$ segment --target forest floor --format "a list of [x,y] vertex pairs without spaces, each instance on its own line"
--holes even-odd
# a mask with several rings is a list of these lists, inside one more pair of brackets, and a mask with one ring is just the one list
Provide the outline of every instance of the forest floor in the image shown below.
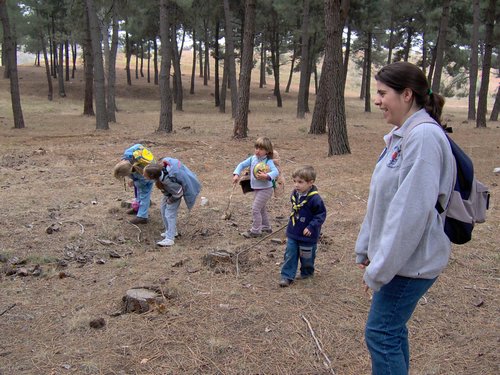
[[[382,136],[390,129],[375,106],[370,114],[353,91],[346,94],[347,120],[351,155],[327,157],[327,136],[309,135],[310,115],[304,120],[296,119],[296,93],[284,94],[284,108],[276,108],[271,86],[252,88],[248,140],[233,140],[231,115],[219,113],[213,104],[212,85],[205,87],[197,80],[194,95],[185,94],[184,112],[174,112],[174,134],[157,134],[159,115],[158,88],[143,78],[126,87],[122,70],[119,74],[117,123],[110,124],[110,131],[95,131],[95,119],[83,116],[83,85],[80,68],[76,79],[66,84],[66,98],[46,99],[46,81],[43,68],[21,66],[19,72],[26,129],[13,129],[8,79],[0,82],[0,374],[291,374],[369,374],[370,362],[362,334],[370,302],[361,285],[362,272],[354,264],[353,247],[366,207],[371,172],[383,145]],[[409,324],[412,375],[470,374],[499,374],[500,308],[499,280],[500,212],[497,202],[500,178],[492,170],[500,165],[500,124],[489,122],[487,129],[476,129],[474,123],[466,120],[467,99],[448,99],[444,117],[454,130],[453,137],[473,158],[478,178],[491,188],[492,200],[486,223],[477,226],[471,243],[454,247],[448,267],[421,302]],[[288,192],[291,188],[291,171],[301,164],[311,164],[318,170],[317,185],[329,212],[318,249],[316,277],[282,288],[277,285],[284,249],[284,231],[278,231],[267,240],[245,239],[238,233],[250,228],[252,195],[235,191],[229,207],[231,220],[221,219],[229,205],[232,172],[237,163],[253,152],[253,143],[257,136],[269,136],[280,153]],[[184,203],[178,217],[181,236],[171,248],[156,247],[162,227],[159,209],[160,191],[153,192],[149,224],[137,228],[130,224],[121,203],[131,198],[134,192],[112,177],[112,169],[126,147],[138,142],[150,146],[156,156],[177,157],[198,175],[209,204],[202,207],[198,201],[189,216]],[[129,288],[144,287],[160,290],[163,296],[148,313],[121,313],[122,298]],[[285,225],[290,208],[287,196],[272,199],[269,209],[275,231]],[[230,262],[214,267],[206,262],[206,255],[217,250],[232,254]],[[100,328],[92,328],[89,323],[100,319]]]

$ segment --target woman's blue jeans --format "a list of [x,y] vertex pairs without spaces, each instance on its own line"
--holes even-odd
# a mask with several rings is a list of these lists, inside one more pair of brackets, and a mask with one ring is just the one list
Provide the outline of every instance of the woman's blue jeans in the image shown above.
[[308,277],[313,275],[314,271],[314,263],[316,255],[317,244],[298,241],[287,237],[287,246],[285,251],[284,260],[281,271],[281,277],[290,280],[294,280],[296,275],[299,259],[301,264],[300,273],[302,277]]
[[421,298],[437,279],[420,279],[395,276],[389,283],[373,294],[372,302],[365,329],[365,340],[371,356],[373,375],[407,375],[409,370],[409,349],[407,323]]

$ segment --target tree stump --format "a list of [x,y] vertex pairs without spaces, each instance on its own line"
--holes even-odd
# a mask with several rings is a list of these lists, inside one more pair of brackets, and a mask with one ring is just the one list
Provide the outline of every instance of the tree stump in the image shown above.
[[156,292],[152,290],[144,288],[137,288],[135,289],[129,289],[126,294],[122,299],[123,303],[122,309],[122,313],[129,313],[133,312],[140,313],[144,313],[150,310],[152,306],[162,303],[162,297]]

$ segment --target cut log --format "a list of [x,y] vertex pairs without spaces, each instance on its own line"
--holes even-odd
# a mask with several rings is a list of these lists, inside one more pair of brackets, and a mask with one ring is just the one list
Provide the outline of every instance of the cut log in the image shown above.
[[156,292],[152,290],[143,288],[139,288],[135,289],[129,289],[126,294],[122,299],[123,303],[122,310],[123,313],[129,313],[133,312],[140,313],[144,313],[150,310],[154,306],[162,302],[162,297]]

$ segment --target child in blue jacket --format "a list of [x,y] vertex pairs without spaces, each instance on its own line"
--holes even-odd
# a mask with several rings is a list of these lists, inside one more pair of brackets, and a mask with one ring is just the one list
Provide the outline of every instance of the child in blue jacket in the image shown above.
[[287,246],[285,251],[284,260],[281,270],[281,279],[279,283],[280,287],[287,287],[294,281],[297,270],[299,259],[301,264],[300,271],[300,278],[305,279],[313,276],[314,272],[314,263],[316,255],[317,244],[320,234],[322,225],[326,218],[326,208],[322,200],[314,183],[316,178],[316,172],[312,166],[305,166],[295,170],[292,176],[294,183],[294,190],[291,195],[292,210],[286,232],[287,238]]
[[177,229],[176,224],[178,211],[182,196],[189,210],[194,206],[197,197],[201,190],[201,185],[196,176],[191,170],[177,159],[166,157],[161,160],[160,164],[152,164],[147,166],[144,170],[144,177],[148,180],[152,180],[156,181],[156,185],[163,193],[163,198],[161,204],[161,215],[166,230],[161,234],[164,239],[156,243],[159,246],[170,246],[174,245],[177,234]]

